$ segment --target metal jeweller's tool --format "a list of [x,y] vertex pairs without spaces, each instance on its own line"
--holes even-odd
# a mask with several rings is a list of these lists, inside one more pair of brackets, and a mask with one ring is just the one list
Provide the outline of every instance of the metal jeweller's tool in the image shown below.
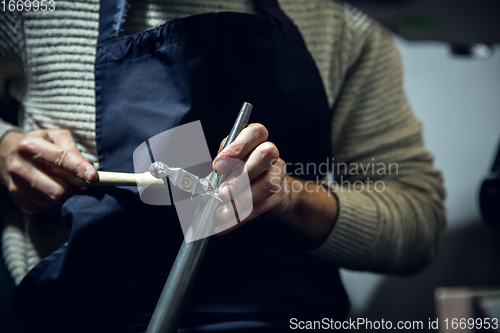
[[[208,243],[209,237],[191,242],[183,242],[169,275],[159,299],[149,324],[145,333],[172,333],[177,332],[179,321],[186,304],[205,250]],[[194,221],[194,234],[202,233],[210,227],[210,222],[219,202],[216,198],[209,196],[203,208],[196,215]],[[246,125],[250,116],[253,106],[248,103],[244,103],[242,107],[225,144],[224,148],[231,144]],[[217,191],[220,184],[226,179],[228,175],[224,175],[220,176],[213,172],[208,183],[214,185],[215,191]]]
[[98,171],[99,178],[97,182],[90,184],[75,176],[55,168],[49,170],[50,174],[59,178],[63,179],[71,185],[82,188],[90,186],[139,186],[151,188],[164,188],[167,186],[166,177],[169,177],[171,184],[180,189],[191,194],[193,196],[201,195],[202,196],[210,195],[218,198],[215,193],[212,186],[207,179],[199,177],[187,171],[180,168],[172,168],[161,162],[154,162],[150,167],[150,171],[143,173],[128,173],[116,172]]
[[193,196],[198,195],[205,196],[210,195],[220,200],[218,196],[215,192],[211,183],[207,179],[199,177],[181,168],[173,168],[166,165],[165,163],[156,161],[150,165],[150,172],[153,177],[164,180],[168,176],[171,184],[180,189],[191,194]]

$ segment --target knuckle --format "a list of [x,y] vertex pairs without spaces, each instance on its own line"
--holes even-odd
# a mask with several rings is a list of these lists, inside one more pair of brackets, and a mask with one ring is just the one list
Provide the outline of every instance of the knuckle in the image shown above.
[[53,202],[57,203],[61,203],[65,200],[66,194],[64,190],[60,189],[55,189],[50,192],[49,197]]
[[243,143],[233,143],[231,146],[230,155],[234,157],[239,159],[243,159],[244,156],[242,156],[243,152]]
[[67,129],[60,129],[56,131],[56,133],[62,136],[70,136],[70,137],[72,136],[71,131],[70,131]]
[[77,173],[81,170],[85,170],[88,165],[88,162],[82,160],[80,161],[76,164],[75,170]]
[[263,183],[264,187],[263,191],[267,194],[270,195],[277,192],[282,181],[282,178],[280,177],[274,176],[272,177],[267,177]]
[[73,138],[71,131],[67,129],[56,129],[58,130],[53,130],[53,135],[54,137],[65,138],[72,140]]
[[263,125],[259,123],[255,123],[253,124],[252,124],[251,128],[254,132],[257,137],[267,139],[268,135],[268,131],[266,127]]
[[286,169],[286,166],[282,160],[278,158],[279,159],[271,159],[273,160],[269,161],[270,167],[270,173],[275,176],[278,176],[284,174],[284,169]]
[[66,161],[67,155],[68,155],[68,151],[66,150],[61,150],[57,152],[54,157],[54,164],[58,167],[63,167]]
[[278,158],[278,160],[277,160],[275,165],[281,170],[282,170],[283,175],[284,174],[286,174],[286,164],[282,159]]
[[28,136],[24,137],[18,142],[17,148],[17,151],[21,153],[25,153],[33,151],[34,145],[34,141]]
[[19,175],[23,173],[23,167],[21,163],[19,161],[15,160],[14,159],[8,166],[7,170],[10,175]]
[[275,176],[270,180],[269,191],[269,192],[274,193],[272,194],[279,192],[281,188],[281,185],[283,181],[283,177],[279,177]]
[[263,159],[270,162],[273,161],[277,161],[279,158],[279,152],[277,146],[270,142],[266,142],[261,145],[259,149],[261,153]]

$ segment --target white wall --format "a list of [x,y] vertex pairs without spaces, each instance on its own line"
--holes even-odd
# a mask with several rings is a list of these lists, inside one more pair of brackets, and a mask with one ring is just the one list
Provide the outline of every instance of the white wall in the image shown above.
[[496,47],[496,53],[488,60],[474,60],[452,56],[448,44],[431,42],[412,42],[396,37],[401,53],[405,70],[405,85],[408,97],[416,115],[423,122],[426,145],[435,157],[435,165],[444,173],[447,196],[447,204],[449,228],[437,261],[421,275],[411,278],[384,277],[370,274],[342,271],[342,276],[352,303],[351,316],[356,317],[371,317],[373,321],[391,317],[395,320],[425,320],[434,315],[433,302],[433,291],[440,285],[500,285],[500,234],[489,229],[481,223],[478,202],[478,191],[482,178],[489,172],[500,138],[500,47]]

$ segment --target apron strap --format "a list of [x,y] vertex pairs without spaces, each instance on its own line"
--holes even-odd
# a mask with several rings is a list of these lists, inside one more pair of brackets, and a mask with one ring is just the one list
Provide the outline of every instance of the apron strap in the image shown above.
[[[128,0],[105,0],[107,1],[100,0],[99,32],[98,43],[102,43],[110,39],[118,36],[121,26],[123,23],[128,7]],[[284,12],[281,8],[277,0],[253,0],[254,5],[256,8],[257,12],[265,16],[271,17],[281,22],[292,22],[291,20]]]

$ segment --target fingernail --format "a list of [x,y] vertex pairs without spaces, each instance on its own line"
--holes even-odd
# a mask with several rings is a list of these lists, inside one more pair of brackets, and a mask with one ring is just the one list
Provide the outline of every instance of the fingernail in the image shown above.
[[94,171],[91,169],[86,169],[85,173],[84,174],[84,178],[86,182],[90,184],[90,182],[92,178]]
[[217,213],[218,218],[220,221],[224,221],[228,218],[229,214],[229,211],[227,205],[222,205],[224,206],[219,207]]
[[218,160],[220,161],[216,162],[215,167],[216,170],[215,170],[218,174],[223,173],[225,172],[228,167],[228,163],[222,160]]

